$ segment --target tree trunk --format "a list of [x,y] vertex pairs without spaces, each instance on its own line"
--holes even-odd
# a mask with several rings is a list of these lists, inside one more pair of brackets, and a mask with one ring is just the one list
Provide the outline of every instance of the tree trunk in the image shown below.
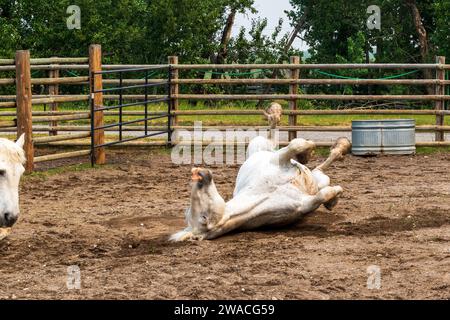
[[[216,56],[212,55],[211,60],[212,64],[224,64],[228,54],[228,45],[231,38],[231,34],[235,19],[236,13],[236,9],[232,7],[228,16],[223,30],[219,49]],[[220,74],[215,74],[213,73],[211,77],[214,79],[220,78]],[[216,102],[210,102],[206,101],[205,104],[207,105],[211,105]],[[219,71],[224,72],[224,70],[220,70],[216,70]]]
[[218,64],[222,64],[224,63],[228,53],[228,45],[231,38],[231,34],[232,28],[234,24],[236,13],[236,9],[232,8],[226,22],[222,35],[220,47],[219,51],[215,59],[215,63]]
[[[283,53],[286,54],[288,53],[293,43],[297,37],[298,35],[303,29],[306,22],[308,9],[306,8],[304,13],[290,34],[288,39],[283,49]],[[270,91],[272,86],[271,85],[267,85],[263,93],[267,95]],[[271,76],[272,79],[276,79],[278,70],[274,69]],[[263,103],[264,103],[264,100],[259,100],[257,106],[257,108],[261,108]]]
[[[405,0],[407,6],[410,8],[413,20],[414,25],[419,39],[420,52],[422,63],[427,63],[429,59],[429,42],[427,32],[422,22],[422,18],[420,12],[418,8],[415,0]],[[424,69],[423,73],[424,73],[425,78],[431,79],[433,76],[432,71],[428,69]],[[434,86],[427,86],[427,90],[428,94],[434,94]]]

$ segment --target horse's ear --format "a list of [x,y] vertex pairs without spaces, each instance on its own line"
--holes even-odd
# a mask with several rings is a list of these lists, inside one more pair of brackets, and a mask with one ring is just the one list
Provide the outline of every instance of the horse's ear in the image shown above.
[[23,133],[16,142],[16,145],[23,149],[25,138],[25,133]]

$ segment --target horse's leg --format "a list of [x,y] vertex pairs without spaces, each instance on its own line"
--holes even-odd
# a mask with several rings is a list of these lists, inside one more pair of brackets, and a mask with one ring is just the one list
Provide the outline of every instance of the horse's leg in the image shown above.
[[[344,137],[340,137],[332,147],[328,158],[321,164],[315,168],[312,172],[314,178],[317,182],[320,190],[330,185],[330,178],[323,172],[330,167],[331,164],[337,160],[342,160],[344,156],[349,152],[351,148],[351,144],[349,140]],[[324,203],[324,205],[329,211],[336,205],[338,201],[338,197],[335,197]]]
[[347,154],[350,151],[351,145],[350,141],[346,138],[344,137],[340,137],[342,138],[337,139],[336,143],[331,147],[331,150],[328,158],[321,164],[314,169],[315,170],[319,170],[323,172],[329,168],[331,164],[337,160],[339,160],[343,159],[343,156]]
[[282,148],[276,152],[275,152],[273,156],[272,161],[279,165],[283,166],[287,166],[291,164],[289,160],[294,159],[303,164],[306,164],[310,158],[311,154],[315,147],[315,142],[311,141],[300,138],[296,138],[291,141],[288,146]]
[[342,187],[338,186],[327,186],[320,190],[317,194],[313,196],[309,196],[303,201],[302,206],[298,209],[302,214],[310,212],[318,208],[323,203],[328,209],[327,204],[337,203],[338,196],[343,192]]

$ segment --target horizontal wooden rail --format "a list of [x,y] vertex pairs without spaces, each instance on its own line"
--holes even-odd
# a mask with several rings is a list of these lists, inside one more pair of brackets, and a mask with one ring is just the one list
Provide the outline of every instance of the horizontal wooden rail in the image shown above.
[[430,142],[416,142],[416,147],[441,147],[450,146],[450,141],[434,141]]
[[179,94],[172,97],[175,98],[189,100],[291,100],[295,99],[306,100],[372,100],[376,101],[383,100],[421,100],[425,101],[434,100],[450,100],[450,96],[440,95],[335,95],[313,94],[246,94]]
[[[32,70],[88,70],[88,65],[86,64],[53,64],[41,65],[35,64],[30,66],[31,71]],[[0,65],[0,71],[15,71],[15,66],[13,65]]]
[[[263,79],[178,79],[172,80],[172,84],[206,84],[229,85],[244,85],[265,84],[280,85],[299,84],[322,85],[392,85],[446,85],[450,84],[450,80],[422,79],[359,79],[355,80],[351,79],[270,79],[267,78]],[[145,84],[145,79],[123,79],[121,84]],[[102,84],[120,84],[120,79],[104,79]],[[147,83],[156,83],[161,81],[164,79],[148,79]]]
[[33,117],[32,119],[33,123],[36,122],[42,122],[61,121],[76,120],[89,119],[91,114],[87,113],[79,113],[77,114],[62,115],[50,116],[41,116]]
[[445,69],[450,68],[450,65],[436,64],[417,64],[393,63],[389,64],[381,63],[373,63],[369,64],[366,63],[362,64],[183,64],[171,65],[172,68],[176,69],[193,70],[200,69],[204,70],[215,69],[328,69],[332,70],[343,69]]
[[172,81],[177,84],[207,84],[230,85],[242,84],[243,85],[265,84],[280,85],[299,84],[320,85],[342,85],[340,84],[349,85],[443,85],[450,84],[450,80],[419,79],[401,79],[397,80],[383,79],[180,79]]
[[[170,65],[173,69],[188,70],[195,70],[202,69],[200,70],[221,69],[445,69],[450,68],[450,65],[436,64],[418,64],[396,63],[386,64],[382,63],[360,64],[289,64],[284,64],[176,64]],[[169,66],[164,64],[160,65],[154,65],[138,64],[132,65],[118,64],[116,65],[103,65],[103,69],[108,70],[134,68],[161,67],[167,67]]]
[[[91,130],[90,125],[75,125],[69,126],[71,125],[57,126],[47,126],[33,125],[33,132],[63,131],[68,132],[66,131],[73,132],[86,132]],[[126,126],[122,126],[122,131],[143,131],[145,130],[144,126],[134,125]],[[157,131],[161,131],[162,126],[154,127],[149,125],[148,128],[149,131],[155,130]],[[110,128],[105,128],[104,131],[118,132],[117,127],[112,127]],[[3,132],[16,132],[11,128],[2,128],[0,131]],[[166,130],[168,126],[164,126],[164,130]],[[157,128],[157,130],[152,128]]]
[[[432,110],[396,109],[381,109],[377,110],[369,109],[343,109],[339,110],[283,110],[283,115],[450,115],[450,110]],[[263,115],[263,110],[243,110],[239,109],[235,110],[231,109],[224,109],[222,110],[176,110],[172,112],[172,114],[182,116],[195,116],[218,115]],[[87,111],[80,111],[68,110],[66,111],[33,111],[33,116],[43,116],[85,114]],[[124,109],[121,115],[130,116],[140,116],[145,115],[145,111],[128,111]],[[119,111],[104,111],[104,116],[115,116],[119,115]],[[17,112],[11,111],[0,112],[0,116],[15,116]],[[166,113],[165,111],[149,111],[148,115],[153,116],[162,115]]]
[[0,65],[0,72],[5,71],[15,71],[16,68],[15,65]]
[[[34,116],[49,116],[66,115],[85,114],[87,110],[83,111],[68,110],[64,111],[53,111],[49,110],[51,111],[33,111],[32,114]],[[4,112],[0,112],[0,116],[16,116],[16,112],[12,111],[2,111]],[[139,112],[141,111],[136,111]]]
[[15,84],[15,79],[9,78],[1,78],[0,81],[0,85],[11,85]]
[[416,131],[424,131],[428,132],[439,131],[450,132],[450,126],[444,126],[446,125],[441,126],[437,125],[423,125],[419,126],[416,126]]
[[[287,63],[283,64],[178,64],[170,65],[172,68],[182,70],[206,70],[221,69],[225,70],[250,69],[268,69],[272,70],[277,69],[326,69],[330,70],[353,69],[417,69],[422,70],[426,69],[443,70],[450,70],[450,65],[446,64],[424,63],[420,64],[404,63],[368,63],[328,64],[290,64]],[[78,58],[49,58],[47,59],[31,59],[31,70],[89,70],[89,64],[76,64]],[[131,69],[142,68],[161,68],[161,70],[170,66],[166,64],[155,65],[145,64],[121,64],[109,65],[103,65],[103,70]],[[15,70],[14,59],[0,59],[0,71],[10,71]],[[66,59],[58,65],[58,59]],[[36,62],[46,63],[48,64],[39,64]],[[56,59],[52,61],[49,59]]]
[[450,114],[450,110],[394,110],[390,109],[368,110],[362,110],[346,109],[344,110],[292,110],[282,111],[287,114],[306,115],[423,115]]
[[32,104],[43,104],[61,102],[69,102],[88,101],[89,99],[89,95],[67,95],[63,96],[59,95],[61,96],[53,96],[45,98],[33,98],[32,100]]
[[[352,126],[305,126],[300,125],[296,126],[280,126],[276,128],[280,131],[289,131],[312,132],[348,132],[352,130]],[[230,130],[269,130],[269,126],[257,126],[239,125],[225,126],[214,125],[210,126],[203,126],[200,128],[204,131],[211,130],[223,131]],[[416,132],[424,132],[445,131],[450,132],[450,126],[425,125],[423,126],[416,126]],[[173,126],[172,128],[176,130],[181,130],[192,131],[195,129],[192,125],[190,126]],[[165,126],[152,126],[148,129],[155,131],[164,130]]]
[[[73,58],[69,57],[53,57],[51,58],[31,58],[30,60],[30,64],[32,65],[53,64],[58,64],[79,63],[88,63],[90,58],[86,57],[77,57]],[[0,65],[14,65],[15,61],[14,59],[0,59]]]
[[0,102],[0,108],[12,108],[16,107],[16,102],[14,101],[8,101],[6,102]]
[[[277,129],[281,131],[317,132],[342,132],[351,131],[351,126],[305,126],[299,125],[297,126],[279,126]],[[64,125],[62,126],[33,126],[33,132],[46,132],[55,130],[68,132],[90,132],[90,126],[86,125]],[[210,126],[203,126],[200,128],[204,131],[209,130],[216,130],[220,131],[231,130],[268,130],[270,127],[263,125],[240,125],[226,126],[212,125]],[[426,125],[416,126],[416,132],[432,132],[437,131],[450,132],[450,126]],[[123,131],[128,132],[133,131],[137,132],[144,131],[145,127],[142,125],[126,125],[122,127]],[[194,131],[194,126],[192,125],[179,125],[171,127],[175,130],[181,130]],[[167,129],[167,126],[156,125],[158,126],[150,125],[147,127],[149,131],[161,131]],[[0,127],[2,132],[14,132],[14,127]],[[105,131],[112,132],[118,132],[118,128],[106,128]]]
[[30,66],[31,70],[88,70],[89,65],[85,64],[56,64],[36,65],[36,64]]
[[[127,142],[110,147],[138,147],[161,146],[167,146],[167,141],[146,141],[144,142],[140,141],[138,142]],[[89,146],[91,142],[87,141],[69,141],[65,142],[51,142],[46,144],[51,146],[76,147]],[[438,142],[433,141],[431,142],[416,142],[416,147],[441,147],[450,146],[450,141]],[[223,144],[215,142],[207,141],[203,141],[201,146],[205,146],[213,144],[217,145],[222,145],[243,146],[249,144],[246,142],[235,142],[231,144]],[[332,141],[315,141],[316,147],[331,147],[336,142]],[[193,145],[193,143],[187,142],[178,142],[174,141],[173,143],[176,145]],[[286,141],[282,141],[278,144],[281,146],[285,146],[289,143]]]
[[0,65],[14,65],[15,61],[14,59],[0,59]]
[[14,120],[12,121],[0,121],[0,128],[16,127],[17,126],[17,122]]
[[[39,99],[47,99],[51,98],[64,99],[80,99],[80,101],[89,100],[89,94],[77,94],[55,95],[46,95],[34,94],[33,97],[34,100]],[[145,94],[123,94],[122,97],[125,100],[145,100]],[[0,98],[4,101],[12,102],[16,100],[16,95],[1,95]],[[105,100],[119,100],[119,94],[111,94],[105,95],[104,93],[103,98]],[[151,94],[147,95],[147,99],[154,99],[168,97],[165,95],[152,95]],[[45,103],[52,103],[50,102],[42,102]]]
[[30,61],[31,65],[52,64],[59,64],[78,63],[88,63],[90,58],[86,57],[53,57],[51,58],[31,58]]
[[[55,95],[51,96],[47,95],[33,95],[33,104],[49,103],[60,102],[87,101],[89,100],[89,95],[85,94],[81,94],[77,95]],[[145,95],[141,94],[125,94],[121,96],[125,100],[145,100]],[[108,95],[103,95],[103,100],[118,100],[120,95],[114,95],[110,94]],[[150,99],[154,99],[168,97],[165,95],[148,95],[147,98]],[[11,95],[4,95],[0,97],[0,98],[12,100],[11,101],[15,101],[15,96]]]
[[[423,101],[450,100],[450,96],[446,95],[325,95],[299,94],[295,95],[285,94],[179,94],[172,97],[187,100],[248,100],[252,101],[261,100],[290,100],[294,99],[315,100],[371,100],[377,101],[384,100],[400,100]],[[64,102],[85,101],[89,100],[89,95],[60,95],[56,96],[40,95],[33,95],[33,104],[38,104],[60,102]],[[122,96],[123,100],[144,100],[146,95],[140,94],[126,94]],[[119,95],[103,95],[103,100],[119,100]],[[148,95],[147,98],[152,99],[165,98],[165,95]],[[14,99],[14,97],[6,95],[1,97],[7,99]]]
[[16,99],[16,95],[1,95],[0,98],[4,101],[15,101]]
[[[450,65],[446,64],[395,64],[372,63],[370,64],[180,64],[170,65],[172,68],[182,70],[204,70],[221,69],[225,70],[234,69],[268,69],[272,70],[277,69],[327,69],[331,70],[348,69],[421,69],[450,70]],[[89,68],[88,64],[76,64],[72,61],[66,61],[60,64],[49,64],[53,61],[48,61],[41,59],[37,62],[47,62],[47,64],[41,64],[33,63],[33,59],[31,59],[31,70],[60,70],[64,69],[81,70],[86,70]],[[103,65],[103,70],[131,69],[140,68],[169,68],[167,64],[156,65],[138,64],[134,65],[128,64],[117,64],[115,65]],[[10,71],[15,70],[14,62],[10,63],[12,59],[4,59],[3,63],[0,67],[0,71]],[[56,59],[64,59],[62,58],[53,58]]]
[[[108,146],[108,148],[132,147],[137,147],[160,146],[167,146],[167,141],[158,140],[156,141],[144,141],[126,142],[114,145]],[[86,147],[90,146],[90,141],[66,141],[68,142],[62,141],[64,142],[51,142],[39,145],[42,146],[49,146],[70,147]]]
[[89,150],[79,150],[81,151],[76,151],[63,153],[34,157],[34,162],[36,163],[61,159],[76,157],[90,155],[91,151]]
[[[395,80],[385,79],[311,79],[224,79],[179,79],[171,81],[174,84],[194,84],[239,85],[254,85],[258,84],[275,85],[303,84],[304,85],[450,85],[450,80],[420,79],[399,79]],[[32,84],[37,85],[62,84],[88,85],[89,76],[80,76],[78,77],[44,78],[35,78],[31,79]],[[145,79],[122,79],[122,85],[145,84]],[[120,79],[103,79],[103,85],[120,85]],[[11,85],[15,83],[15,79],[6,79],[0,79],[0,85]],[[147,83],[158,83],[164,79],[148,79]]]
[[80,139],[88,137],[90,137],[90,132],[87,133],[75,133],[63,135],[48,136],[42,137],[36,137],[32,140],[35,144],[39,144],[58,141],[63,141],[76,139]]
[[[381,109],[377,110],[369,109],[365,110],[359,109],[342,109],[340,110],[283,110],[283,115],[367,115],[415,115],[450,115],[450,110],[411,110]],[[237,110],[226,109],[222,110],[176,110],[171,113],[182,116],[214,115],[263,115],[263,110]]]
[[142,69],[147,68],[151,69],[152,68],[157,68],[153,71],[167,71],[170,65],[168,64],[112,64],[114,65],[109,64],[105,64],[101,66],[103,70],[109,70],[130,69]]
[[[398,109],[381,109],[377,110],[369,109],[365,110],[361,109],[343,109],[339,110],[283,110],[283,115],[450,115],[450,110],[430,110]],[[263,115],[263,110],[243,110],[239,109],[235,110],[231,109],[225,109],[223,110],[176,110],[172,112],[172,114],[182,116],[196,116],[219,115]],[[34,111],[33,116],[48,115],[84,114],[84,111],[60,111],[56,112],[48,111]],[[127,111],[124,109],[121,115],[132,116],[140,116],[145,115],[145,111]],[[148,116],[156,116],[166,114],[166,111],[149,111]],[[104,116],[114,116],[119,115],[119,111],[104,111]],[[15,112],[0,112],[0,115],[7,116],[14,116]]]
[[[31,79],[31,83],[37,85],[61,84],[88,84],[89,78],[88,76],[81,76],[79,77],[71,77],[51,78],[33,78]],[[0,85],[1,83],[1,78],[0,80]]]
[[[167,141],[138,141],[136,142],[127,142],[116,145],[111,147],[139,147],[162,146],[167,146]],[[73,147],[90,146],[89,142],[82,142],[76,141],[78,142],[58,142],[50,143],[47,145],[58,146],[62,146],[66,147],[73,146]],[[201,146],[216,145],[220,145],[227,146],[225,145],[240,146],[244,146],[248,145],[248,142],[244,142],[224,143],[220,143],[208,141],[203,141]],[[318,141],[315,143],[317,147],[329,147],[335,144],[334,142]],[[174,145],[193,145],[193,143],[185,142],[176,142],[175,140]],[[288,145],[288,141],[282,141],[278,144],[282,147]]]
[[[179,94],[172,97],[175,98],[189,100],[274,100],[290,100],[294,99],[317,100],[394,100],[412,100],[417,101],[440,100],[450,100],[450,96],[442,95],[319,95],[299,94],[295,95],[283,94],[253,94],[249,95],[243,94],[230,95],[210,94]],[[85,101],[89,100],[89,95],[65,95],[55,96],[33,95],[33,104],[40,103],[66,102],[75,101]],[[145,95],[141,94],[126,94],[121,97],[125,100],[145,100]],[[115,100],[119,99],[119,95],[110,95],[103,95],[103,100]],[[148,95],[147,99],[157,99],[167,97],[164,95]]]
[[[280,131],[288,131],[319,132],[345,132],[352,131],[352,126],[303,126],[299,125],[297,126],[280,126],[276,128]],[[217,130],[221,131],[230,130],[269,130],[269,126],[243,126],[239,125],[227,126],[220,126],[214,125],[212,126],[202,126],[202,131],[211,130]],[[416,131],[421,132],[444,131],[450,132],[450,126],[424,125],[422,126],[416,126]],[[195,126],[173,126],[173,129],[193,131]],[[159,127],[154,126],[149,130],[161,130],[165,127]]]

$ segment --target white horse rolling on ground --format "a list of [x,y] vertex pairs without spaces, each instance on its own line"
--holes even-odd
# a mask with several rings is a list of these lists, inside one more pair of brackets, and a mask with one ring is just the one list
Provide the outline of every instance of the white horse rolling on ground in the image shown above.
[[[347,138],[339,138],[331,149],[329,157],[312,171],[305,166],[315,146],[314,142],[299,138],[292,140],[288,146],[274,151],[269,140],[264,147],[260,136],[250,141],[248,158],[241,167],[237,175],[235,188],[232,199],[227,202],[221,197],[216,188],[211,171],[203,168],[192,168],[192,175],[193,182],[190,202],[190,206],[185,212],[187,225],[185,229],[172,235],[169,240],[176,241],[213,239],[235,230],[248,230],[266,226],[279,226],[291,224],[300,220],[307,214],[312,212],[322,205],[331,210],[337,203],[338,197],[344,190],[339,186],[330,186],[330,178],[324,173],[335,160],[339,160],[350,151],[351,144]],[[251,146],[254,142],[259,146]]]
[[15,142],[0,137],[0,240],[9,233],[10,229],[18,219],[19,213],[19,185],[20,179],[25,170],[24,166],[25,160],[25,153],[23,149],[25,136],[23,133],[19,139]]

